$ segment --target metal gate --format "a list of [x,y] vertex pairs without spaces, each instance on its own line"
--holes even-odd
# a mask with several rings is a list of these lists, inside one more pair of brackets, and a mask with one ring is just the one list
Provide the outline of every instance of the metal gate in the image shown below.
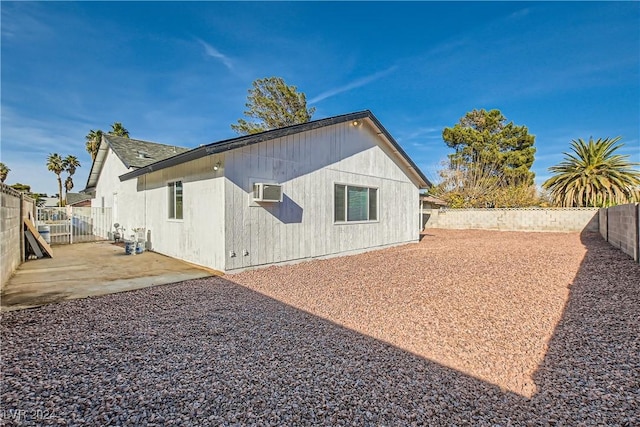
[[49,228],[49,232],[51,244],[68,244],[101,240],[110,239],[113,226],[111,208],[89,207],[76,207],[68,206],[62,207],[37,208],[37,227],[44,229]]

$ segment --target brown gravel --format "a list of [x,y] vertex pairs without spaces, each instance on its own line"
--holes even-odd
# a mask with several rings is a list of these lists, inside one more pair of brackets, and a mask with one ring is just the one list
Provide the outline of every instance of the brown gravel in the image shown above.
[[264,269],[107,296],[50,305],[40,309],[3,314],[0,330],[2,340],[1,425],[339,425],[639,425],[640,416],[640,266],[594,234],[431,230],[420,243],[358,255]]

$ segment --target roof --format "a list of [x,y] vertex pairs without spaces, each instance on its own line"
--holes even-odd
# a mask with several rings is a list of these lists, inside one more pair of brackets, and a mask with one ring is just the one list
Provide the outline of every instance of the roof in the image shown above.
[[78,193],[66,193],[66,199],[67,205],[73,205],[87,200],[91,200],[92,198],[90,194]]
[[107,134],[103,134],[99,149],[90,171],[85,191],[90,190],[96,186],[98,177],[100,174],[109,146],[127,168],[141,168],[184,152],[188,151],[189,149],[181,147],[128,138]]
[[42,207],[58,207],[59,205],[59,198],[57,197],[43,197],[39,200],[42,200]]
[[104,138],[127,168],[140,168],[187,151],[187,148],[180,147],[133,139],[111,135],[103,135]]
[[414,176],[420,188],[428,188],[431,183],[378,120],[368,109],[363,111],[351,113],[308,122],[249,135],[242,136],[205,145],[199,147],[147,165],[138,169],[120,176],[121,181],[132,179],[145,174],[163,169],[214,154],[221,153],[259,143],[303,132],[328,126],[356,120],[368,120],[374,127],[381,138],[401,160],[409,174]]
[[438,198],[431,196],[421,196],[419,200],[424,201],[433,204],[443,206],[447,206],[447,202],[444,201]]

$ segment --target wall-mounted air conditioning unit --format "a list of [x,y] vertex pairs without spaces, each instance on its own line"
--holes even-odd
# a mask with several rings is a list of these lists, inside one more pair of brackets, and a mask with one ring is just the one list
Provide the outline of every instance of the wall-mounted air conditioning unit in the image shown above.
[[282,185],[278,184],[264,183],[255,183],[253,187],[253,201],[260,202],[283,202],[283,196]]

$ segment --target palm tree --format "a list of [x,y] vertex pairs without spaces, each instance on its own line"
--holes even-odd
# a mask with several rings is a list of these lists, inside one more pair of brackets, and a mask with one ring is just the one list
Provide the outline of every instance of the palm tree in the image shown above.
[[62,206],[62,181],[60,175],[66,168],[64,161],[58,153],[54,153],[48,155],[47,162],[47,169],[53,172],[57,175],[58,186],[59,190],[58,194],[59,200],[59,206]]
[[581,139],[572,141],[571,146],[573,153],[564,153],[565,159],[557,165],[549,168],[555,175],[543,183],[543,188],[549,190],[555,203],[565,207],[599,207],[638,201],[640,192],[640,171],[633,168],[639,164],[628,161],[628,155],[614,154],[624,144],[617,144],[621,137],[601,139],[595,141],[591,137],[587,144]]
[[70,176],[74,175],[76,168],[80,167],[81,166],[79,161],[76,156],[70,155],[69,155],[63,160],[65,167],[66,171],[68,172]]
[[102,137],[104,131],[100,130],[90,130],[86,137],[86,148],[87,152],[91,155],[92,161],[94,161],[97,155]]
[[4,163],[0,162],[0,182],[4,183],[7,177],[9,172],[11,171]]
[[71,176],[68,176],[65,181],[64,185],[65,189],[65,201],[66,199],[66,194],[72,190],[74,186],[73,180]]
[[107,133],[114,135],[122,137],[129,138],[129,131],[119,122],[114,122],[111,126],[112,130]]
[[68,155],[63,161],[64,166],[69,175],[65,181],[65,191],[66,189],[65,197],[66,201],[66,195],[74,186],[72,178],[76,170],[76,168],[81,166],[80,163],[76,157],[72,155]]

